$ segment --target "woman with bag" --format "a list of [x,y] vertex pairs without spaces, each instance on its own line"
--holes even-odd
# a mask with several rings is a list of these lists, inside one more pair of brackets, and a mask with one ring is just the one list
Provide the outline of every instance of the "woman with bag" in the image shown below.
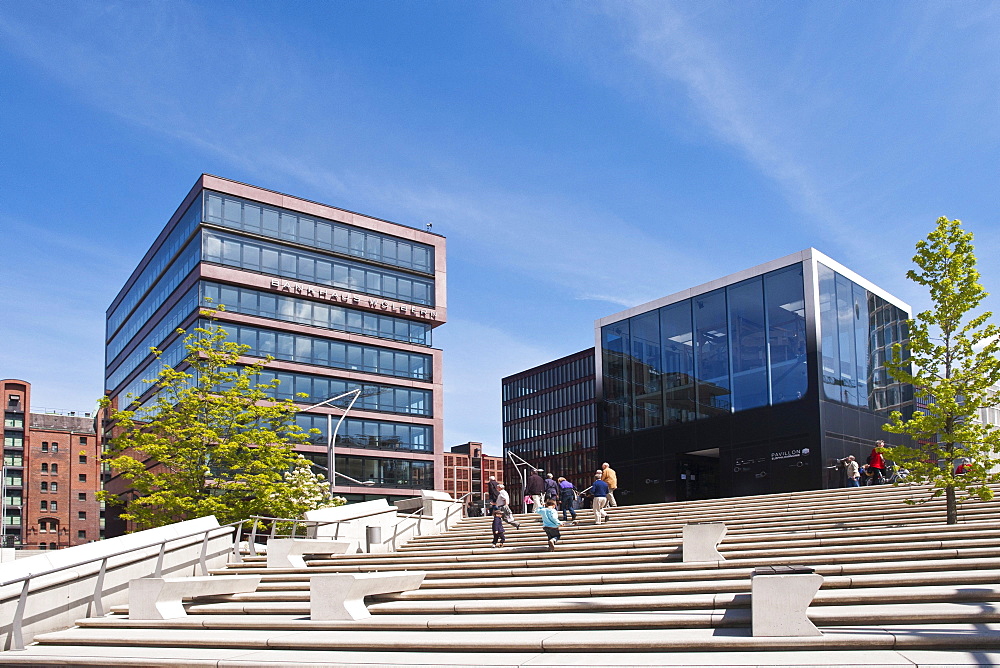
[[563,477],[559,477],[557,482],[559,487],[561,510],[562,508],[562,520],[567,522],[567,510],[571,513],[573,522],[575,522],[577,515],[575,507],[575,502],[578,496],[578,493],[573,483],[567,480]]

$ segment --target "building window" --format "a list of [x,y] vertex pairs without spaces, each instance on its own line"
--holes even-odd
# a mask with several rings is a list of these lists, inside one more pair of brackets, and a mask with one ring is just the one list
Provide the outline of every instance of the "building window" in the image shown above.
[[58,464],[54,463],[52,464],[51,465],[51,473],[53,474],[57,474],[58,472]]
[[86,539],[86,531],[84,530],[78,530],[77,534],[77,538],[80,539]]
[[86,464],[87,462],[87,456],[85,455],[79,455],[79,463],[82,464]]
[[50,502],[50,511],[54,512],[58,510],[58,508],[57,501],[55,501],[54,500]]
[[78,494],[78,501],[86,501],[87,499],[87,495],[85,492],[81,492],[79,493]]
[[78,477],[79,482],[86,482],[87,480],[87,475],[85,474],[79,474]]
[[57,544],[53,542],[49,544],[49,548],[50,550],[54,550],[57,549]]
[[87,515],[86,511],[78,511],[78,519],[82,520],[86,520],[87,519]]
[[49,443],[47,442],[42,442],[41,445],[41,452],[46,453],[49,451]]
[[40,491],[43,492],[47,492],[48,490],[48,483],[46,482],[41,482],[40,485]]
[[58,447],[59,447],[58,443],[53,442],[51,445],[51,452],[53,453],[57,453],[58,451]]
[[79,444],[82,445],[86,445],[87,443],[87,438],[85,437],[79,437]]
[[48,511],[48,503],[45,499],[40,502],[40,510],[43,511]]
[[52,482],[50,486],[50,491],[52,492],[56,492],[58,488],[57,484],[56,482]]

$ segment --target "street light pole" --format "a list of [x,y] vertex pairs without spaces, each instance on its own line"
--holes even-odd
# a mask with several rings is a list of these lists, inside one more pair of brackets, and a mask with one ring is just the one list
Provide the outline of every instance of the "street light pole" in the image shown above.
[[334,493],[336,476],[339,476],[360,485],[370,486],[376,484],[372,481],[359,481],[351,477],[336,471],[334,446],[336,435],[345,417],[362,393],[360,387],[299,410],[303,412],[326,405],[348,396],[354,395],[349,404],[343,411],[334,428],[332,413],[327,413],[327,449],[328,465],[325,469],[328,475],[331,497]]

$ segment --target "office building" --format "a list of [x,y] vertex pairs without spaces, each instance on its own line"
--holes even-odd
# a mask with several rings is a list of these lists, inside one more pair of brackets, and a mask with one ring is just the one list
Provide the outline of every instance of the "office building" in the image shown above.
[[102,506],[96,495],[101,488],[100,449],[95,429],[95,419],[90,413],[43,409],[31,410],[31,383],[19,380],[0,380],[0,399],[4,407],[3,439],[4,443],[3,488],[3,546],[24,549],[57,549],[86,543],[103,537]]
[[481,509],[485,507],[485,501],[488,497],[488,484],[490,476],[494,476],[498,482],[503,482],[503,458],[484,454],[482,443],[476,442],[469,442],[449,448],[450,452],[444,454],[444,485],[442,490],[451,494],[454,499],[465,498],[467,507]]
[[567,478],[581,491],[592,485],[595,470],[599,464],[597,457],[597,414],[595,396],[595,349],[589,348],[502,379],[502,408],[505,484],[515,508],[521,508],[523,495],[522,479],[532,467]]
[[[281,380],[275,398],[292,399],[306,407],[355,389],[363,391],[336,434],[336,471],[374,486],[361,486],[339,476],[335,492],[353,501],[379,497],[406,498],[443,486],[442,435],[441,351],[432,347],[433,330],[446,321],[444,237],[433,233],[209,175],[200,176],[107,310],[106,355],[106,391],[117,406],[150,401],[148,380],[155,378],[162,365],[180,365],[186,352],[178,329],[210,324],[199,313],[204,305],[226,305],[215,317],[232,340],[249,346],[247,357],[274,356],[261,378]],[[340,417],[350,398],[299,414],[300,425],[321,432],[297,449],[320,465],[327,465],[327,414]],[[124,491],[125,482],[114,478],[107,483],[109,491]],[[150,355],[151,346],[164,351],[159,361]]]
[[620,500],[642,503],[840,487],[843,475],[834,466],[837,459],[853,453],[863,461],[876,439],[897,440],[880,429],[891,410],[912,411],[913,387],[893,382],[884,367],[893,343],[908,341],[909,306],[813,248],[599,319],[595,325],[598,399],[602,402],[602,426],[597,459],[612,462],[619,475]]

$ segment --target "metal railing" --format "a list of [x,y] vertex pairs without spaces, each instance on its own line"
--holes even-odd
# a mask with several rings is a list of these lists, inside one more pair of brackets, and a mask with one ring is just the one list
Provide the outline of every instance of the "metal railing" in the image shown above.
[[[0,588],[23,582],[10,633],[10,650],[24,650],[24,645],[22,631],[24,614],[31,581],[36,578],[40,578],[63,571],[74,569],[101,561],[92,599],[94,616],[101,616],[105,615],[103,601],[103,586],[109,559],[135,552],[137,548],[133,547],[110,554],[91,558],[68,565],[56,567],[43,571],[32,573],[9,580],[0,582]],[[222,531],[231,533],[236,525],[242,523],[233,523],[169,538],[143,546],[143,549],[159,546],[159,553],[152,577],[161,577],[167,544],[172,542],[203,535],[201,553],[198,562],[203,575],[208,575],[207,558],[208,542],[213,532]]]
[[[239,546],[242,539],[244,523],[252,522],[252,527],[247,541],[249,556],[257,556],[256,547],[258,537],[267,537],[268,539],[288,537],[297,538],[299,525],[306,529],[306,538],[309,534],[309,530],[322,526],[334,524],[339,525],[348,522],[350,520],[307,520],[299,518],[279,518],[255,515],[238,523],[237,533],[233,549],[233,558],[236,563],[242,563],[242,557]],[[278,526],[283,523],[292,523],[290,533],[278,533]],[[257,533],[261,523],[265,524],[270,523],[270,531],[263,533]],[[379,513],[371,513],[360,517],[365,517]],[[338,531],[334,538],[339,538],[339,526]]]

